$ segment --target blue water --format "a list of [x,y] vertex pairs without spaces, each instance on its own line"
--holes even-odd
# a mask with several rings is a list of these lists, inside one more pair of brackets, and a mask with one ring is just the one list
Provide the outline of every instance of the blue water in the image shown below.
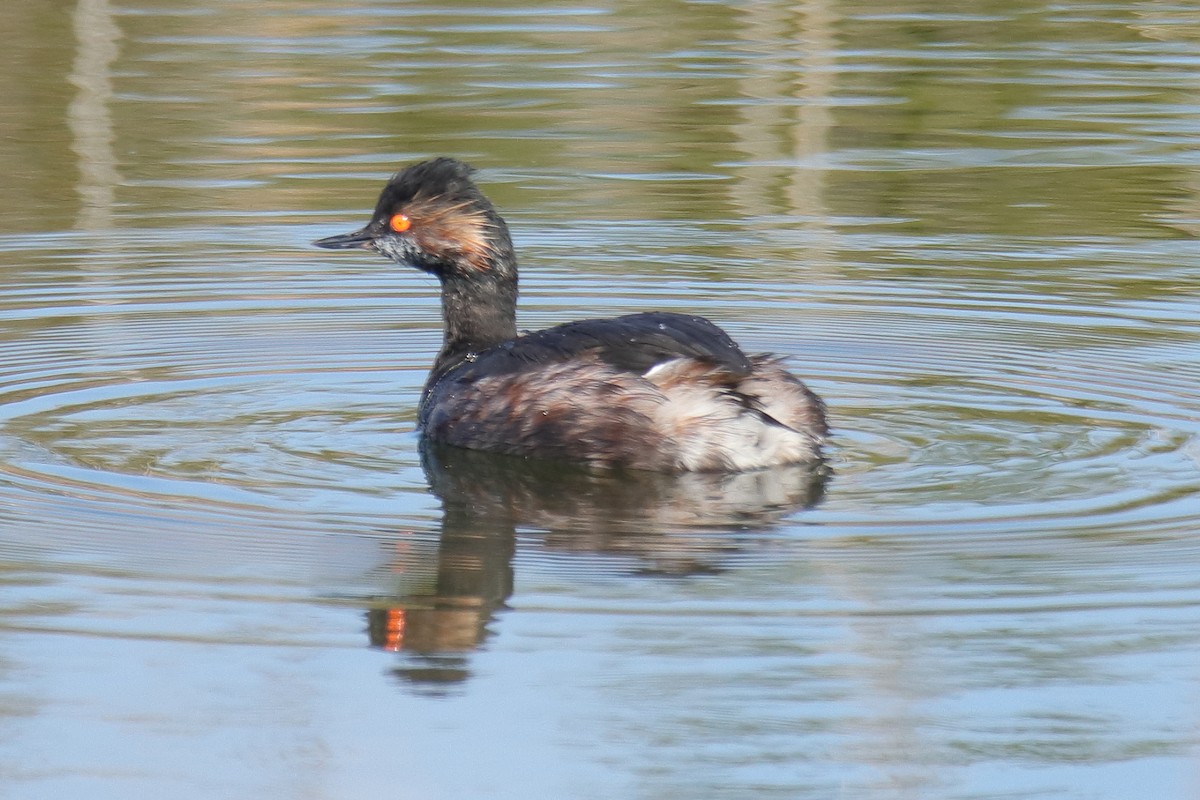
[[[1179,798],[1196,796],[1200,484],[1200,276],[1195,53],[1200,17],[1186,4],[985,4],[960,13],[926,5],[661,3],[635,7],[273,2],[254,4],[79,1],[52,21],[30,3],[7,8],[9,86],[0,88],[7,190],[0,199],[0,457],[0,785],[6,798],[267,797],[560,798]],[[712,317],[750,350],[777,352],[828,401],[835,430],[829,480],[794,471],[721,479],[617,481],[488,462],[423,460],[414,428],[416,397],[441,336],[435,282],[362,253],[325,253],[309,242],[363,223],[386,176],[407,162],[442,153],[467,159],[511,226],[522,262],[521,328],[660,307]]]

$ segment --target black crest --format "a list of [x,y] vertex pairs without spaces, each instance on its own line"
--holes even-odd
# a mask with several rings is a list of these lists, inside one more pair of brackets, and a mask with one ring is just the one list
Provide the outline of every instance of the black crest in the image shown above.
[[477,208],[492,210],[492,206],[470,178],[475,169],[460,160],[447,157],[440,157],[407,167],[392,177],[381,194],[376,210],[376,216],[386,215],[405,204],[436,198],[438,203],[448,205],[469,204]]

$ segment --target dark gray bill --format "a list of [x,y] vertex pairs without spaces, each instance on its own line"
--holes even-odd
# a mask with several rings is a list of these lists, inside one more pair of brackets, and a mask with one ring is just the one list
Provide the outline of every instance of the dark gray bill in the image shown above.
[[369,248],[374,240],[374,236],[365,228],[358,231],[346,234],[336,235],[320,239],[313,242],[314,246],[330,249]]

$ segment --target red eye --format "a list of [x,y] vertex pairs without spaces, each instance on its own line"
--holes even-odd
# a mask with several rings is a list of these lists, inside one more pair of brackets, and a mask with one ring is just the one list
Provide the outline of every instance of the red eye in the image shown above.
[[398,213],[391,216],[389,223],[390,228],[397,233],[401,233],[407,231],[411,226],[411,220],[406,214]]

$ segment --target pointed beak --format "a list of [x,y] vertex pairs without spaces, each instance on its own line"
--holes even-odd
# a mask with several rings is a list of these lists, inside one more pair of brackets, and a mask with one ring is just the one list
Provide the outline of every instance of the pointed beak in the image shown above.
[[370,231],[368,227],[351,233],[336,235],[320,239],[313,242],[315,246],[328,249],[347,249],[354,248],[371,249],[375,238],[374,234]]

